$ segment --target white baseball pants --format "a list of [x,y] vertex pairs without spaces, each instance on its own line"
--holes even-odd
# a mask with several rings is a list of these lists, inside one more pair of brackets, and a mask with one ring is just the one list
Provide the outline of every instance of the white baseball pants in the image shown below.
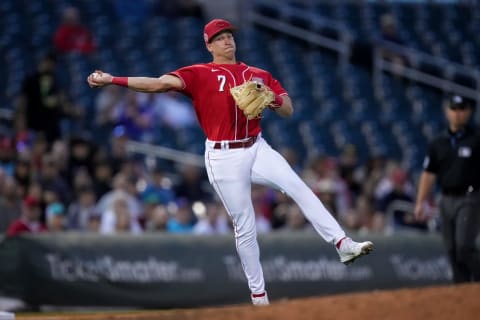
[[285,192],[297,203],[306,217],[323,239],[333,244],[345,236],[345,232],[313,192],[294,171],[283,157],[276,151],[259,135],[257,141],[250,148],[228,149],[213,149],[214,141],[206,140],[205,162],[209,180],[223,203],[233,222],[237,251],[252,294],[264,293],[265,289],[265,284],[261,265],[259,248],[256,236],[255,215],[251,197],[251,182],[266,185]]

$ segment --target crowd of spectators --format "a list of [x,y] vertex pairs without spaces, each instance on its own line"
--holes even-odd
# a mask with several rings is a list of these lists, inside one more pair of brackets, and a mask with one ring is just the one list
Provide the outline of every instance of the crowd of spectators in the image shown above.
[[[226,234],[232,232],[230,220],[221,203],[216,197],[202,168],[189,165],[175,166],[174,172],[159,165],[147,165],[144,159],[135,157],[127,152],[126,144],[129,139],[151,142],[156,130],[161,127],[177,130],[197,126],[193,109],[189,101],[176,93],[156,94],[137,93],[113,86],[99,92],[96,97],[93,123],[94,131],[102,133],[103,139],[93,138],[91,133],[83,133],[81,129],[86,120],[83,108],[69,101],[61,82],[57,81],[56,56],[70,52],[88,54],[96,50],[92,35],[82,24],[77,8],[65,8],[62,22],[53,37],[56,54],[49,54],[42,59],[36,72],[25,78],[18,100],[13,127],[0,129],[0,232],[12,236],[25,232],[49,232],[76,231],[102,234],[160,232],[206,234]],[[365,163],[360,163],[355,146],[348,144],[337,158],[322,154],[310,157],[305,166],[293,149],[285,148],[280,151],[317,195],[328,209],[345,228],[368,233],[383,233],[403,229],[422,231],[436,230],[434,205],[430,221],[421,225],[413,220],[414,185],[411,176],[394,160],[384,155],[377,155]],[[252,193],[258,232],[296,231],[309,232],[312,228],[297,205],[285,193],[261,186],[254,186]],[[196,1],[165,1],[161,10],[154,8],[154,14],[189,15],[203,18],[203,11]],[[116,1],[116,13],[134,19],[142,19],[148,10],[135,2],[135,10],[131,9],[130,1]],[[70,122],[69,131],[62,124],[66,121]]]
[[[125,133],[115,135],[115,129],[110,138],[109,147],[98,145],[87,136],[75,136],[59,139],[49,144],[41,132],[33,132],[33,141],[19,149],[11,138],[4,135],[0,156],[0,231],[12,236],[22,232],[41,232],[78,231],[104,234],[158,232],[208,234],[224,234],[232,232],[230,221],[221,203],[215,196],[202,168],[191,165],[178,165],[174,171],[166,170],[159,166],[147,166],[144,159],[134,157],[126,151],[126,143],[130,137]],[[335,158],[325,155],[314,156],[305,168],[299,169],[303,178],[342,225],[350,230],[369,233],[389,233],[400,229],[421,231],[436,230],[434,215],[429,223],[421,224],[414,221],[412,215],[414,196],[413,182],[406,171],[394,160],[379,156],[364,164],[357,163],[355,147],[348,145],[340,157]],[[255,185],[251,192],[256,215],[258,233],[282,231],[309,231],[313,229],[304,217],[299,207],[285,194],[267,187]]]

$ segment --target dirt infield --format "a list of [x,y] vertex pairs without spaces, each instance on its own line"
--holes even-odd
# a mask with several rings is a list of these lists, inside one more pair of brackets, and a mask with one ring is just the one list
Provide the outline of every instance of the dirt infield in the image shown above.
[[420,319],[451,320],[480,319],[480,284],[470,284],[466,285],[394,290],[390,291],[378,291],[363,293],[337,295],[324,297],[291,300],[287,301],[274,301],[271,306],[257,308],[241,305],[215,308],[193,309],[185,309],[158,311],[140,311],[116,313],[106,312],[101,313],[75,314],[67,313],[59,315],[17,315],[17,320],[181,320],[250,320],[282,320],[299,319],[304,320],[323,319],[328,320],[385,319]]

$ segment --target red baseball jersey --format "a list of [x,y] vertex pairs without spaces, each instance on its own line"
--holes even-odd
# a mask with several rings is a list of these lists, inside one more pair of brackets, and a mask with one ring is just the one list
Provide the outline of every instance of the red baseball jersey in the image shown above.
[[241,84],[248,80],[252,80],[262,82],[269,87],[278,95],[287,95],[287,93],[278,80],[274,79],[270,73],[264,70],[246,65],[246,64],[239,62],[235,64],[217,64],[213,63],[199,64],[184,67],[170,73],[180,78],[183,82],[184,86],[180,91],[192,99],[195,110],[199,123],[208,139],[213,141],[230,140],[239,140],[258,135],[261,131],[260,124],[260,119],[248,120],[241,110],[237,107],[233,98],[230,93],[230,88]]

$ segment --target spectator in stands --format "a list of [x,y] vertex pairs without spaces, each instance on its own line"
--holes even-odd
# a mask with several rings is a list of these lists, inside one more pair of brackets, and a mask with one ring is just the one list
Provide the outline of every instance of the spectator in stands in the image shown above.
[[50,203],[46,208],[46,220],[47,228],[49,232],[58,232],[65,231],[67,226],[67,221],[65,207],[62,203],[58,202]]
[[285,194],[281,192],[275,192],[276,196],[273,200],[272,205],[272,210],[271,223],[273,229],[280,229],[284,227],[286,223],[289,208],[293,200]]
[[351,144],[347,144],[343,148],[338,160],[338,168],[341,179],[345,182],[348,192],[352,198],[353,203],[358,195],[359,197],[362,188],[357,176],[358,175],[359,165],[358,152],[356,147]]
[[53,188],[49,186],[47,186],[42,188],[42,196],[41,200],[42,204],[44,207],[49,205],[53,203],[61,201],[58,192]]
[[28,187],[32,179],[31,163],[29,159],[23,156],[19,156],[15,162],[14,174],[13,176],[17,185],[19,189],[19,193],[22,197],[26,195]]
[[79,170],[85,170],[89,176],[93,176],[94,170],[94,160],[95,148],[94,144],[90,140],[90,139],[82,135],[76,135],[71,138],[69,143],[70,149],[70,155],[68,159],[68,168],[66,177],[71,186],[72,185],[74,173]]
[[303,177],[312,190],[315,192],[320,199],[325,199],[324,205],[331,210],[333,215],[336,216],[344,214],[352,205],[352,198],[347,185],[340,175],[336,159],[332,157],[327,157],[323,155],[317,155],[311,159],[307,168],[303,173]]
[[69,205],[67,213],[67,224],[69,229],[74,230],[88,230],[93,216],[97,215],[96,204],[96,196],[94,190],[91,188],[86,187],[78,190],[75,194],[75,198],[73,202]]
[[144,227],[145,227],[148,222],[151,221],[153,213],[157,206],[166,204],[162,203],[161,199],[157,193],[153,192],[146,192],[148,193],[143,192],[140,197],[141,199],[143,209],[143,213],[140,217],[140,221],[139,221],[143,228]]
[[12,237],[24,233],[38,233],[47,231],[46,226],[40,221],[41,211],[40,201],[38,199],[31,196],[26,196],[23,201],[21,217],[11,223],[7,231],[7,235]]
[[86,232],[95,233],[100,233],[101,217],[101,215],[95,212],[96,213],[92,213],[92,214],[89,218],[86,230],[85,229]]
[[96,98],[95,103],[95,123],[96,131],[99,132],[101,137],[106,137],[105,141],[97,141],[98,145],[101,145],[108,142],[109,135],[114,127],[112,120],[112,113],[115,108],[125,96],[125,90],[119,87],[112,86],[100,91]]
[[69,117],[77,118],[81,116],[81,109],[74,107],[68,99],[61,84],[56,77],[56,57],[50,53],[44,57],[40,62],[36,72],[27,76],[23,82],[20,96],[18,103],[16,116],[20,118],[15,121],[26,123],[21,127],[25,127],[34,131],[42,133],[49,144],[61,138],[62,134],[61,123],[62,119]]
[[151,213],[147,215],[148,218],[145,224],[145,230],[151,232],[167,232],[167,226],[170,216],[168,211],[165,205],[158,204],[152,209]]
[[172,183],[171,179],[166,176],[164,172],[160,167],[155,167],[152,171],[148,176],[150,178],[144,191],[142,197],[150,194],[155,194],[161,204],[166,204],[170,202],[174,201],[176,196],[174,190],[172,188]]
[[51,190],[57,194],[59,199],[55,199],[63,203],[69,203],[71,200],[71,190],[68,184],[64,178],[59,174],[57,166],[54,159],[50,154],[44,155],[43,166],[37,180],[45,191],[45,189]]
[[325,178],[318,181],[315,190],[317,195],[327,209],[334,217],[339,218],[339,212],[338,208],[337,197],[338,191],[337,186],[334,180],[330,178]]
[[69,183],[68,177],[70,150],[71,148],[67,141],[62,139],[63,140],[58,140],[54,141],[51,147],[51,151],[50,153],[53,159],[56,164],[58,172],[63,176],[67,178]]
[[174,129],[178,129],[190,127],[196,125],[196,118],[190,102],[183,100],[179,93],[171,91],[165,94],[157,95],[151,95],[149,96],[154,108],[155,115],[162,124]]
[[131,188],[128,192],[136,197],[138,192],[136,187],[136,183],[141,179],[143,180],[146,174],[145,169],[144,163],[140,160],[132,157],[121,163],[119,174],[123,174],[126,178],[128,182],[127,186]]
[[[385,196],[393,191],[395,183],[395,175],[404,170],[398,162],[394,160],[388,159],[386,163],[383,174],[377,182],[374,189],[374,200],[378,201]],[[404,193],[405,193],[413,198],[414,192],[414,188],[412,183],[407,179],[403,185]]]
[[251,186],[252,202],[255,214],[255,220],[257,232],[262,233],[266,233],[271,231],[272,227],[271,220],[272,214],[271,210],[272,210],[270,199],[268,196],[268,188],[261,185],[256,184]]
[[288,207],[286,214],[286,224],[279,230],[286,231],[292,231],[296,232],[301,231],[314,231],[313,227],[306,219],[298,205],[292,201]]
[[87,169],[82,167],[77,169],[73,172],[73,181],[69,182],[71,183],[71,188],[73,195],[80,191],[79,190],[93,187],[93,180],[89,173]]
[[363,172],[360,173],[361,181],[363,181],[362,193],[368,197],[373,199],[375,196],[375,190],[380,180],[384,177],[385,173],[385,169],[387,161],[385,155],[380,153],[381,154],[374,154],[371,158],[367,160],[367,164],[363,167]]
[[[398,45],[404,45],[404,42],[399,33],[396,21],[394,16],[390,13],[386,13],[381,16],[380,26],[381,32],[381,41],[387,43],[380,43],[380,45],[384,44],[388,45],[390,43]],[[407,60],[405,56],[396,52],[395,50],[391,50],[384,47],[381,51],[382,57],[387,60],[392,62],[398,70],[402,69],[407,63]]]
[[390,177],[393,186],[392,190],[380,198],[377,203],[376,208],[377,214],[383,217],[387,227],[393,227],[394,230],[405,229],[429,230],[425,222],[417,222],[414,217],[413,210],[414,212],[414,200],[412,195],[406,191],[405,185],[408,183],[408,176],[406,171],[400,168],[396,168],[391,172]]
[[32,181],[28,186],[25,197],[31,197],[38,200],[40,204],[41,206],[43,201],[44,195],[44,190],[40,183],[39,183],[36,181]]
[[117,190],[112,194],[111,203],[106,210],[101,213],[100,233],[105,234],[112,234],[120,232],[129,232],[133,234],[141,234],[142,229],[135,215],[131,210],[129,204],[129,195],[125,191]]
[[97,211],[101,213],[103,218],[104,213],[112,209],[113,204],[116,198],[120,196],[124,197],[124,198],[127,203],[129,212],[135,217],[138,217],[143,211],[140,201],[136,197],[129,193],[129,183],[130,183],[125,175],[121,173],[119,173],[114,176],[113,181],[113,189],[100,198],[97,205]]
[[14,163],[15,151],[14,142],[10,134],[5,132],[0,132],[0,167],[5,174],[9,176],[12,176],[14,172],[14,167],[15,167]]
[[380,18],[380,22],[381,38],[382,40],[391,42],[402,45],[404,44],[404,42],[398,32],[398,29],[396,21],[394,16],[390,13],[384,13]]
[[173,209],[173,213],[167,223],[167,231],[171,233],[190,233],[193,231],[193,227],[196,221],[192,211],[190,202],[186,197],[177,199],[175,208]]
[[55,32],[54,39],[55,47],[59,53],[66,53],[73,52],[85,54],[91,54],[95,49],[95,47],[92,35],[88,28],[81,23],[80,14],[77,8],[73,7],[68,7],[63,10],[62,17],[62,21]]
[[222,234],[226,234],[230,233],[231,229],[229,226],[229,220],[225,210],[221,203],[215,201],[211,201],[206,203],[205,211],[203,216],[197,222],[194,226],[193,231],[194,234],[202,234],[209,235]]
[[141,102],[141,94],[133,91],[128,91],[125,99],[121,100],[120,103],[116,106],[111,115],[111,120],[115,126],[122,126],[125,131],[125,135],[129,138],[135,140],[140,140],[152,129],[153,109],[153,105]]
[[111,136],[110,144],[109,145],[110,149],[106,160],[108,161],[112,169],[112,174],[117,174],[120,170],[123,163],[129,159],[129,155],[126,148],[129,138],[126,132],[125,127],[121,126],[116,126],[113,130]]
[[197,201],[209,201],[212,197],[211,188],[202,170],[198,166],[185,164],[181,165],[179,169],[180,177],[179,183],[175,185],[174,192],[177,197],[183,197],[189,199],[190,202]]
[[363,194],[361,194],[356,198],[354,207],[342,218],[342,224],[344,224],[346,228],[357,231],[364,234],[371,233],[376,233],[384,231],[384,220],[382,216],[376,215],[374,207],[372,203],[373,201]]
[[110,163],[105,160],[101,160],[95,163],[93,181],[93,186],[97,200],[101,198],[107,193],[111,190],[111,183],[113,174],[112,173],[112,169]]
[[17,185],[13,177],[8,176],[0,172],[0,234],[6,232],[10,224],[21,216],[21,202],[17,192]]

